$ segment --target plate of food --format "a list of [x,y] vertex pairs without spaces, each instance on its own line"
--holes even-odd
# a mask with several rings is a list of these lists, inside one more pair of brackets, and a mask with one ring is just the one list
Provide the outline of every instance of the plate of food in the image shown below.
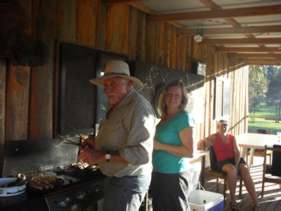
[[25,179],[18,177],[3,177],[5,178],[0,178],[0,197],[6,197],[19,195],[24,193],[26,188],[26,183]]
[[63,184],[63,179],[60,178],[54,175],[38,175],[40,176],[35,176],[31,178],[28,185],[31,190],[36,192],[40,192],[42,193],[50,191],[54,189],[54,188],[59,186]]

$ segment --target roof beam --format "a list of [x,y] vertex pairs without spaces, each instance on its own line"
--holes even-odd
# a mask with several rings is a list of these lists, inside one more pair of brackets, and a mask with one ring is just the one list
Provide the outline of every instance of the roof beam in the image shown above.
[[128,3],[132,3],[137,1],[141,1],[139,0],[107,0],[105,2],[108,4],[125,3],[124,4]]
[[250,57],[261,58],[274,59],[279,58],[279,59],[281,58],[281,54],[264,54],[248,53],[242,53],[238,54],[235,54],[241,57],[245,57],[249,58]]
[[[277,32],[281,32],[281,25],[273,25],[271,26],[264,26],[246,27],[241,27],[229,28],[231,27],[225,28],[205,28],[200,29],[204,35],[215,34],[233,34],[252,33],[260,33]],[[196,28],[192,31],[196,32]],[[190,28],[188,32],[187,30],[187,34],[190,30]]]
[[220,18],[239,17],[254,16],[265,15],[280,14],[281,12],[281,4],[277,5],[263,6],[258,7],[254,7],[240,8],[230,9],[211,11],[186,12],[179,13],[161,14],[150,15],[150,20],[157,21],[165,21],[186,20],[205,19]]
[[208,44],[281,44],[281,38],[241,38],[237,39],[203,39],[203,43]]
[[217,47],[217,50],[223,52],[238,52],[236,53],[243,52],[281,52],[281,48],[275,47],[263,47],[265,48],[259,47]]
[[266,60],[262,59],[264,60],[258,59],[243,59],[245,62],[246,63],[250,65],[281,65],[281,64],[280,60]]

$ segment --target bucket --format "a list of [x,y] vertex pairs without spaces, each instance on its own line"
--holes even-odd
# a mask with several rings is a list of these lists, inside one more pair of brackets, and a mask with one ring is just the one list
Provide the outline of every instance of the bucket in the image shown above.
[[224,199],[223,195],[218,193],[202,190],[195,190],[191,192],[189,198],[189,203],[191,211],[223,211],[224,209]]

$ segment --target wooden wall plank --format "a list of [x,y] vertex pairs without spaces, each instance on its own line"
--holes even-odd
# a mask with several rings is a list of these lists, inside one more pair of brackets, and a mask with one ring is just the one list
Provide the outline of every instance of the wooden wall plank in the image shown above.
[[96,0],[97,8],[98,8],[97,11],[96,17],[97,15],[96,32],[96,47],[101,49],[105,49],[106,25],[106,21],[107,17],[106,12],[106,5],[104,1],[102,0]]
[[188,37],[184,36],[182,40],[182,46],[183,48],[181,57],[182,61],[182,65],[181,69],[184,70],[192,71],[188,68],[187,54],[188,56]]
[[130,8],[129,17],[129,55],[130,59],[135,60],[136,58],[137,46],[138,28],[139,30],[138,23],[138,11],[136,9],[132,8]]
[[144,13],[140,12],[138,14],[137,26],[138,25],[137,41],[136,56],[136,60],[141,62],[145,62],[146,60],[146,16]]
[[171,44],[170,48],[168,50],[172,52],[171,55],[171,67],[172,69],[176,69],[177,68],[176,64],[177,65],[176,63],[177,59],[177,33],[175,27],[172,27],[172,31]]
[[[59,0],[58,2],[57,0],[56,11],[56,25],[54,25],[54,29],[55,27],[57,31],[57,39],[60,41],[69,42],[74,43],[76,40],[76,0]],[[87,13],[89,9],[84,12]],[[84,18],[84,17],[85,16],[81,17]],[[89,19],[91,18],[90,16]]]
[[76,31],[77,43],[91,47],[95,47],[96,45],[96,38],[97,30],[96,32],[97,22],[97,16],[96,16],[98,8],[98,2],[94,0],[76,0]]
[[7,98],[6,105],[6,140],[13,140],[28,139],[28,112],[29,106],[30,72],[30,68],[22,66],[9,65],[9,68],[7,74],[7,95],[6,100]]
[[172,26],[169,24],[167,24],[166,26],[167,42],[166,40],[167,44],[166,43],[167,47],[167,67],[172,68],[172,49],[171,51],[172,47]]
[[192,36],[188,36],[186,37],[187,41],[187,47],[186,45],[187,49],[186,59],[186,63],[185,65],[188,70],[191,70],[192,53],[193,49],[193,41]]
[[53,138],[53,91],[54,89],[53,84],[54,64],[55,40],[57,33],[56,23],[57,5],[57,0],[51,0],[49,1],[41,1],[38,20],[36,29],[37,29],[38,38],[42,40],[48,44],[49,56],[47,63],[41,66],[36,67],[32,68],[31,81],[30,118],[29,139],[36,139]]
[[129,54],[129,22],[129,6],[121,4],[110,4],[112,5],[108,5],[107,12],[106,34],[106,41],[105,39],[106,47],[105,45],[106,49],[107,50],[127,55]]
[[165,60],[167,59],[166,54],[167,56],[166,52],[167,50],[166,41],[165,24],[164,22],[160,23],[159,24],[159,29],[158,27],[159,33],[158,39],[155,40],[158,41],[159,45],[158,51],[158,55],[157,64],[161,65],[165,65],[166,61]]
[[149,63],[155,63],[155,57],[156,41],[156,23],[154,22],[148,22],[146,26],[146,62]]
[[7,65],[5,60],[1,59],[0,62],[0,177],[2,174],[2,172],[4,160],[4,153],[5,135],[5,118],[6,96],[6,71]]

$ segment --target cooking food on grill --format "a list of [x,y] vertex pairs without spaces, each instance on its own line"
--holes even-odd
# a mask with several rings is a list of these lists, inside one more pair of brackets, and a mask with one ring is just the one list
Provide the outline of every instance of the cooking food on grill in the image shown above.
[[71,166],[74,167],[81,169],[84,169],[89,167],[89,164],[85,162],[75,162],[77,163],[72,163]]
[[50,190],[54,188],[55,187],[60,184],[61,180],[61,179],[55,176],[51,175],[45,175],[41,176],[38,176],[32,177],[31,182],[30,180],[29,185],[32,189],[39,190]]

